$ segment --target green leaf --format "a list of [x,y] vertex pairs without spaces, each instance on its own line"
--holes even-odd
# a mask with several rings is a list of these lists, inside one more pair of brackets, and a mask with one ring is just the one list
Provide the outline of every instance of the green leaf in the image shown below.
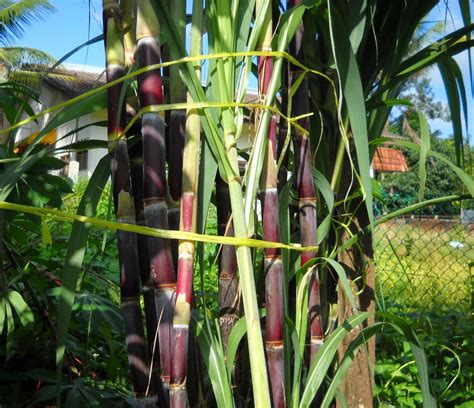
[[453,58],[445,57],[438,62],[438,67],[441,74],[446,91],[451,118],[455,145],[456,159],[458,166],[464,163],[463,148],[463,141],[461,117],[461,106],[460,97],[457,80],[460,74],[459,68]]
[[320,171],[313,167],[313,179],[316,186],[322,195],[328,209],[328,214],[318,226],[317,235],[317,243],[320,244],[325,238],[329,232],[331,224],[332,214],[334,207],[334,193],[329,182]]
[[[253,234],[254,225],[252,218],[253,211],[259,183],[266,146],[268,125],[272,114],[269,110],[265,110],[261,117],[254,142],[245,177],[245,218],[249,234]],[[277,45],[276,49],[279,51],[286,51],[289,44],[295,33],[297,28],[302,20],[303,15],[306,10],[312,6],[314,2],[309,1],[300,4],[290,9],[283,13],[280,19],[280,29],[278,33]],[[268,87],[264,104],[269,106],[274,105],[276,94],[280,86],[283,62],[282,58],[277,58],[274,63],[272,75]]]
[[[72,309],[74,301],[77,283],[84,258],[85,248],[89,233],[90,226],[79,222],[75,222],[72,229],[66,256],[65,264],[63,269],[58,311],[58,336],[56,352],[56,361],[58,380],[58,384],[60,383],[66,340],[69,328]],[[77,211],[78,214],[89,216],[95,216],[97,205],[105,185],[110,175],[109,155],[100,160],[91,178],[83,195]]]
[[418,371],[423,398],[423,408],[435,408],[437,405],[435,396],[430,383],[427,359],[422,345],[415,333],[408,323],[401,318],[388,312],[380,312],[375,315],[382,318],[383,318],[389,322],[399,333],[403,334],[409,344],[415,360]]
[[47,223],[43,216],[41,222],[42,239],[42,243],[45,245],[52,245],[52,239],[50,231]]
[[85,140],[79,141],[57,149],[58,150],[77,151],[75,152],[95,149],[107,149],[108,147],[108,142],[104,140],[92,139],[90,140]]
[[[287,392],[287,400],[290,401],[292,406],[297,406],[299,399],[300,390],[301,386],[301,381],[303,356],[300,352],[300,341],[294,323],[286,315],[285,317],[286,331],[291,342],[292,347],[289,347],[290,342],[288,340],[285,344],[287,345],[284,348],[286,353],[290,355],[292,350],[294,351],[293,370],[293,380],[291,392],[291,399],[289,394]],[[290,371],[285,366],[285,372],[289,374]],[[290,375],[285,375],[289,381],[290,379]]]
[[[200,112],[201,124],[213,155],[218,159],[219,167],[224,171],[220,173],[223,177],[233,174],[232,167],[228,159],[224,145],[222,131],[216,124],[218,120],[214,112],[207,109]],[[168,40],[168,43],[175,59],[183,58],[187,56],[185,45],[181,39],[180,35],[168,9],[160,2],[154,2],[152,5],[156,11],[160,21],[160,27]],[[201,84],[196,74],[193,63],[184,63],[180,65],[180,71],[194,102],[205,102],[207,99]]]
[[218,167],[215,159],[212,154],[209,146],[206,141],[202,141],[200,166],[199,173],[199,181],[198,186],[199,190],[198,195],[197,218],[197,233],[205,233],[206,222],[208,211]]
[[323,258],[319,258],[330,264],[337,274],[339,278],[339,282],[343,288],[344,292],[350,303],[354,312],[357,310],[357,304],[353,293],[348,279],[345,271],[341,264],[334,260],[334,259],[322,257]]
[[350,43],[346,27],[337,9],[328,2],[332,49],[336,62],[336,66],[340,79],[350,121],[350,126],[354,139],[360,176],[361,186],[364,196],[370,223],[372,226],[374,221],[373,208],[372,186],[370,174],[370,161],[368,144],[367,119],[363,89],[358,65]]
[[348,17],[348,23],[350,35],[350,40],[352,48],[354,54],[357,54],[360,45],[365,33],[366,22],[367,16],[367,0],[357,0],[351,2],[350,7],[347,7]]
[[[464,184],[472,197],[474,197],[474,181],[470,175],[465,172],[460,168],[453,163],[447,158],[441,154],[436,152],[432,150],[428,150],[427,155],[435,158],[442,161],[452,168],[455,173]],[[414,151],[419,152],[421,148],[419,145],[410,142],[399,140],[393,143],[402,146]]]
[[360,324],[369,317],[369,313],[363,312],[351,317],[334,330],[332,334],[326,338],[324,342],[311,365],[299,406],[303,408],[309,407],[316,393],[323,381],[340,345],[344,339],[356,326]]
[[[22,155],[20,160],[9,166],[0,174],[0,200],[5,201],[17,182],[22,177],[24,173],[31,169],[39,160],[43,158],[49,153],[50,149],[44,147],[37,153],[37,146],[46,134],[69,121],[92,112],[96,112],[104,109],[106,105],[105,90],[74,103],[66,107],[51,120],[35,138],[29,147]],[[55,159],[52,156],[47,159]],[[62,162],[61,169],[64,165],[64,162]]]
[[222,346],[213,333],[207,321],[203,323],[202,320],[196,320],[196,330],[197,328],[196,338],[200,347],[202,357],[207,368],[208,373],[212,386],[216,400],[217,406],[222,408],[233,407],[234,403],[231,386],[226,371]]
[[229,375],[229,381],[231,381],[231,376],[232,370],[239,345],[242,339],[246,332],[246,323],[245,318],[240,318],[237,322],[232,329],[228,338],[226,362],[228,377]]
[[3,333],[4,328],[6,319],[6,311],[5,298],[1,297],[0,300],[0,335],[4,334]]
[[331,382],[325,393],[324,398],[321,404],[321,408],[329,408],[329,407],[345,377],[345,375],[355,357],[355,354],[362,345],[366,345],[369,339],[375,334],[383,329],[385,323],[375,323],[374,325],[363,329],[356,339],[350,343],[342,360],[339,364],[336,372],[333,377]]
[[[443,58],[447,55],[452,56],[472,47],[473,43],[467,37],[474,29],[474,24],[470,24],[456,31],[452,32],[426,47],[404,61],[400,66],[399,71],[393,79],[392,81],[397,82],[433,64],[438,62],[439,59]],[[394,84],[389,84],[388,87],[390,87]]]
[[421,144],[420,150],[419,169],[419,174],[420,184],[418,198],[419,201],[422,201],[424,197],[426,185],[426,163],[427,153],[430,149],[430,137],[428,125],[426,118],[422,112],[418,112],[420,126]]
[[18,292],[14,291],[9,291],[7,295],[7,299],[10,304],[17,314],[19,318],[22,325],[25,326],[30,323],[34,322],[34,317],[33,313],[30,308],[26,303],[23,298]]

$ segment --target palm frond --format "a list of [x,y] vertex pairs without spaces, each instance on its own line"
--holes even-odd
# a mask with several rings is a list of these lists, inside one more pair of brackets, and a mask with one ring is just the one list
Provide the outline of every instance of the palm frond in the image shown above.
[[10,69],[14,70],[27,65],[44,65],[48,66],[55,63],[56,59],[47,53],[43,51],[34,48],[22,47],[2,47],[0,50],[0,60],[9,65]]
[[14,1],[0,0],[0,44],[6,45],[11,44],[12,41],[21,37],[24,32],[26,27],[34,22],[42,19],[54,10],[54,7],[50,4],[48,0],[28,0]]

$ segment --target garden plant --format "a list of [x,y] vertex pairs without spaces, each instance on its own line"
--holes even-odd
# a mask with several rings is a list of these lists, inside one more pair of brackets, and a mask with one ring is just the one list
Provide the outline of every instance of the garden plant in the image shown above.
[[[10,125],[2,130],[0,168],[0,328],[6,361],[29,357],[28,334],[34,332],[40,341],[35,345],[50,357],[39,370],[33,361],[25,372],[14,379],[18,391],[9,397],[12,407],[56,402],[57,406],[221,406],[293,407],[372,406],[374,393],[390,399],[389,391],[374,389],[375,334],[384,333],[383,342],[401,337],[411,357],[419,388],[418,403],[435,408],[438,396],[431,384],[429,366],[423,346],[412,327],[389,309],[376,311],[373,230],[380,223],[435,203],[452,201],[459,196],[424,198],[428,159],[444,162],[462,182],[465,197],[474,197],[474,182],[464,170],[462,121],[467,117],[466,88],[454,56],[471,48],[470,1],[459,1],[464,26],[413,52],[409,45],[425,16],[441,2],[431,0],[415,1],[319,0],[298,1],[230,0],[191,1],[141,0],[103,0],[103,14],[106,84],[35,114],[28,102],[38,98],[31,87],[14,82],[1,83],[0,103]],[[411,104],[399,97],[403,85],[414,74],[437,63],[448,93],[457,162],[431,150],[427,119],[418,113],[420,144],[397,140],[398,144],[419,154],[418,202],[375,220],[373,202],[380,199],[377,182],[370,177],[370,162],[377,146],[391,141],[380,136],[394,106]],[[59,148],[40,143],[48,132],[87,113],[107,109],[107,142],[91,139],[60,148],[75,151],[107,147],[109,152],[100,162],[73,206],[70,185],[49,171],[61,169],[65,163],[55,157]],[[15,129],[52,112],[51,119],[22,153],[15,150]],[[94,343],[92,353],[79,347],[83,341]],[[257,88],[257,98],[249,102],[250,89]],[[120,350],[127,348],[128,368]],[[43,244],[29,249],[30,241]]]

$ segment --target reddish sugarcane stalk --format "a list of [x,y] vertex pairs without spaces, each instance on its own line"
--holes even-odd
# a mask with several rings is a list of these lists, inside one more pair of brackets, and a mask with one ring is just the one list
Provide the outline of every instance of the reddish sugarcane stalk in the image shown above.
[[[120,272],[121,306],[124,319],[127,347],[133,387],[137,399],[142,406],[151,402],[147,398],[149,374],[149,358],[141,315],[140,298],[140,282],[136,234],[123,231],[117,231]],[[107,90],[109,152],[111,159],[111,171],[113,187],[113,196],[117,222],[135,224],[134,200],[131,194],[130,167],[127,144],[125,139],[121,137],[125,122],[125,101],[121,102],[122,84],[117,84]],[[106,46],[106,74],[108,83],[125,75],[123,45],[120,30],[120,8],[115,0],[103,0],[104,35]]]
[[[283,280],[283,266],[280,249],[264,249],[265,285],[265,296],[266,314],[265,325],[266,331],[265,344],[271,392],[272,407],[286,407],[286,401],[284,385],[284,315]],[[270,121],[267,135],[268,139],[263,170],[260,179],[260,195],[262,206],[262,219],[263,239],[267,241],[280,242],[279,217],[279,206],[277,185],[278,181],[276,128],[276,119],[273,114]],[[265,99],[273,69],[272,57],[260,57],[258,61],[258,77],[260,98]],[[271,19],[271,7],[267,7],[266,28],[260,48],[265,51],[271,51],[272,26]]]
[[[166,188],[165,137],[164,130],[165,126],[164,119],[157,113],[150,112],[143,115],[142,122],[144,181],[144,212],[146,225],[153,228],[168,229],[168,213],[166,199],[167,192]],[[160,359],[161,379],[165,401],[164,405],[168,405],[171,362],[171,321],[173,313],[173,297],[176,286],[174,268],[169,240],[152,237],[148,237],[148,246],[151,276],[155,290],[155,300],[158,323],[158,335]],[[159,27],[158,19],[149,0],[139,0],[137,10],[137,59],[139,68],[160,63]],[[139,99],[142,108],[163,103],[162,85],[159,70],[152,70],[138,76],[139,90]]]
[[[309,135],[294,129],[292,133],[294,149],[296,172],[296,186],[299,196],[299,210],[300,238],[302,246],[315,246],[317,242],[317,206],[312,174],[312,166],[311,147]],[[321,319],[321,308],[318,271],[316,267],[312,267],[308,285],[308,311],[310,327],[310,363],[314,359],[323,342],[323,331]],[[309,112],[309,98],[307,77],[305,77],[294,94],[292,100],[292,116],[299,116]],[[304,61],[304,50],[303,39],[304,29],[303,22],[300,22],[290,47],[290,54],[300,61]],[[299,76],[304,74],[301,69],[290,64],[289,89]],[[301,252],[301,265],[316,257],[316,251]],[[308,117],[299,121],[300,125],[309,132],[310,125]],[[298,4],[300,0],[290,1],[289,7]]]
[[[188,376],[188,350],[190,334],[191,312],[193,293],[192,289],[193,285],[195,242],[180,240],[178,250],[178,270],[176,296],[176,301],[173,319],[174,344],[170,386],[170,396],[171,406],[175,408],[184,408],[189,405],[188,400],[186,380]],[[200,123],[199,114],[196,110],[188,109],[186,113],[185,132],[185,145],[182,160],[182,195],[180,203],[180,231],[196,232],[197,194],[198,189],[200,146]],[[192,23],[193,29],[191,40],[191,55],[197,55],[201,53],[202,45],[201,33],[202,21],[202,2],[196,0],[193,4],[193,19]],[[178,21],[184,23],[185,2],[173,5],[184,9],[179,11]],[[200,78],[201,71],[199,63],[195,68],[198,78]],[[188,103],[192,103],[192,98],[188,93],[187,98]],[[170,138],[177,136],[171,133]]]

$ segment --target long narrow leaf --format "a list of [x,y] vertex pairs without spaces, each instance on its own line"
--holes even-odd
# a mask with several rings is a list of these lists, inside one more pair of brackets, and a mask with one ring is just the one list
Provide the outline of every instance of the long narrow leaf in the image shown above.
[[[58,382],[59,384],[61,378],[62,364],[64,356],[65,348],[77,283],[84,258],[85,250],[90,228],[90,225],[79,222],[75,222],[72,229],[67,251],[65,264],[63,269],[58,311],[58,335],[56,353],[56,359]],[[90,180],[84,193],[78,208],[77,213],[82,215],[91,216],[95,215],[98,202],[102,194],[105,185],[110,175],[110,171],[109,156],[107,155],[100,160]]]
[[299,406],[303,408],[309,407],[316,393],[323,381],[340,345],[344,339],[352,330],[352,329],[360,324],[369,317],[369,312],[364,312],[356,315],[343,322],[330,336],[328,336],[317,354],[315,359],[311,365]]
[[329,3],[329,15],[332,50],[335,57],[337,70],[339,74],[350,120],[351,128],[354,139],[361,182],[361,187],[365,196],[365,202],[370,222],[372,226],[374,219],[373,212],[372,186],[370,174],[370,162],[368,145],[367,118],[365,106],[365,101],[361,79],[357,61],[353,52],[345,24],[336,8]]

